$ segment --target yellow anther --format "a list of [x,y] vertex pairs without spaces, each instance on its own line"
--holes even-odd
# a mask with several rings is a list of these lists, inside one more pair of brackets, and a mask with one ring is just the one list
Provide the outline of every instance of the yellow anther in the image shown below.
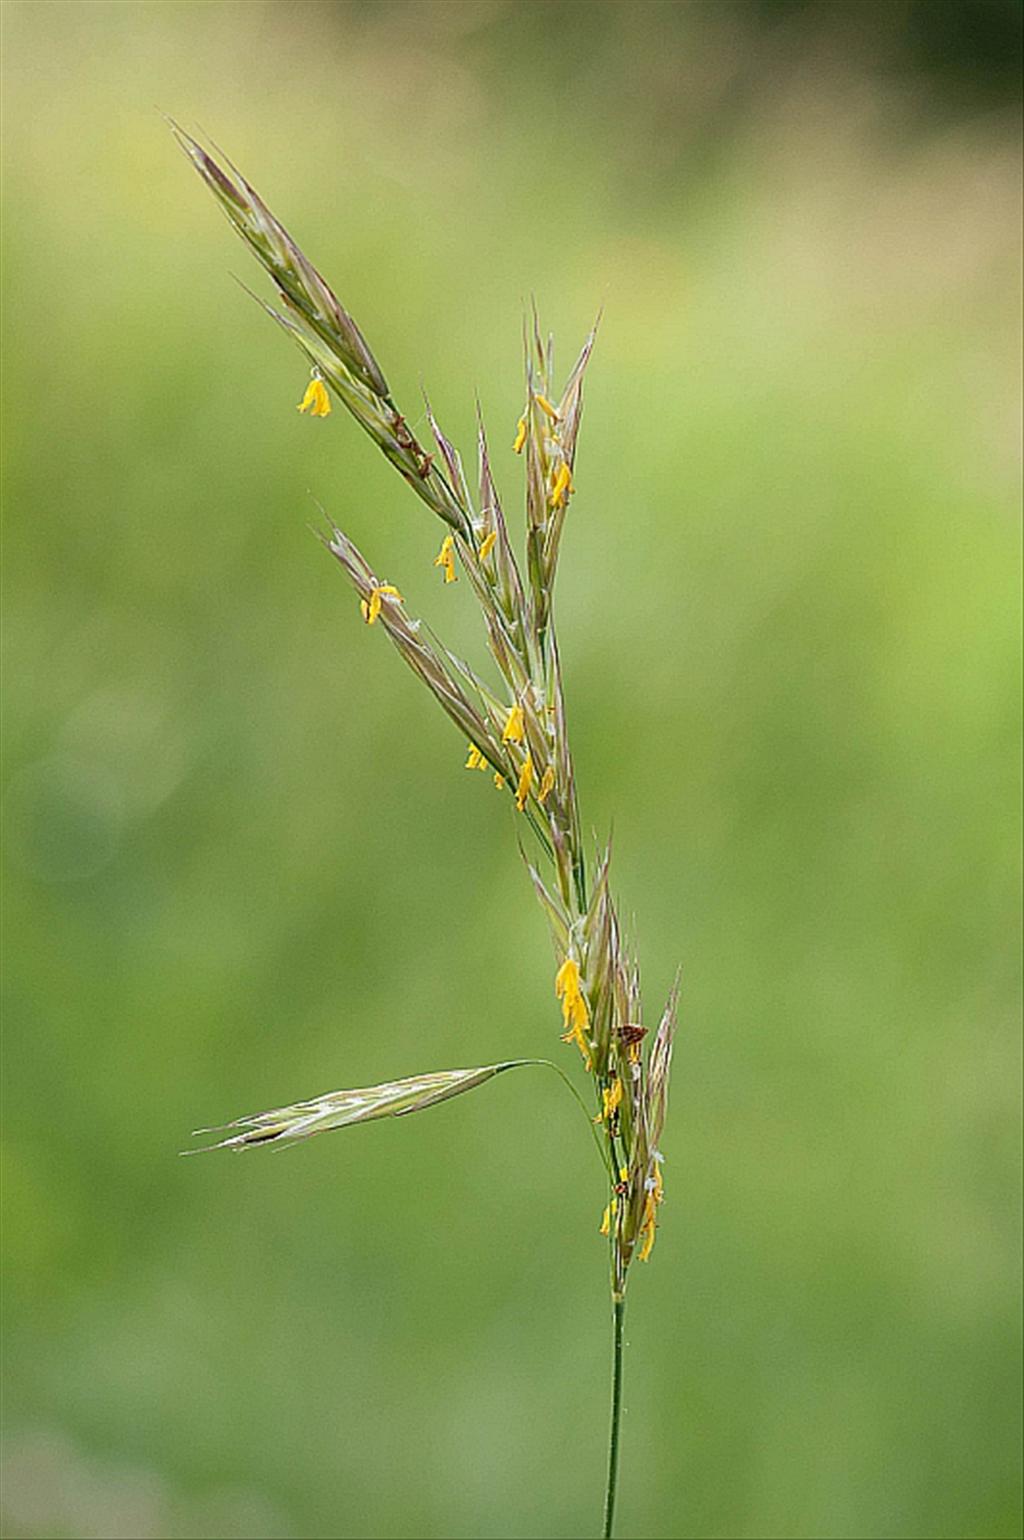
[[522,742],[525,730],[524,712],[522,705],[516,704],[510,708],[502,735],[502,743],[518,743]]
[[559,415],[557,410],[543,395],[537,394],[534,398],[537,404],[548,417],[553,421],[559,421]]
[[555,774],[552,767],[548,766],[545,770],[541,779],[537,795],[538,802],[543,805],[553,788],[555,783]]
[[663,1201],[663,1183],[660,1166],[656,1161],[654,1168],[654,1175],[645,1183],[647,1190],[644,1209],[640,1227],[640,1232],[643,1237],[637,1260],[647,1261],[654,1246],[657,1227],[656,1214],[657,1206]]
[[452,535],[448,535],[444,538],[439,552],[434,561],[433,565],[444,569],[444,580],[446,584],[457,580],[454,563],[454,539]]
[[583,1059],[585,1068],[589,1072],[592,1066],[590,1045],[585,1032],[585,1026],[588,1019],[585,1015],[582,1022],[575,1017],[571,1028],[561,1035],[561,1040],[566,1043],[575,1043],[579,1050]]
[[580,1051],[588,1071],[591,1065],[591,1050],[585,1031],[589,1025],[589,1011],[580,987],[580,976],[578,964],[573,958],[567,957],[559,969],[555,981],[555,993],[562,1003],[563,1022],[565,1029],[561,1039],[565,1042],[575,1042]]
[[527,434],[527,426],[525,418],[523,416],[518,420],[516,433],[513,445],[513,449],[516,454],[520,453],[524,445]]
[[621,1103],[623,1094],[622,1083],[617,1077],[612,1082],[611,1086],[602,1090],[602,1111],[595,1121],[609,1121],[612,1117]]
[[524,811],[533,781],[534,774],[532,757],[528,752],[520,770],[516,791],[516,804],[519,811]]
[[479,547],[478,554],[479,560],[486,560],[493,549],[497,539],[497,529],[492,529],[484,538]]
[[571,997],[579,993],[579,984],[580,976],[578,964],[572,957],[567,957],[556,974],[555,985],[555,993],[557,998]]
[[368,625],[373,625],[381,613],[383,597],[393,597],[402,603],[402,597],[398,589],[392,585],[384,584],[375,586],[371,589],[369,599],[361,599],[360,606],[363,617]]
[[493,783],[496,789],[500,790],[504,787],[505,781],[505,777],[499,772],[495,772],[493,779]]
[[303,398],[297,409],[303,413],[310,411],[313,417],[325,417],[330,414],[332,408],[329,396],[322,379],[318,376],[314,376],[308,385]]
[[612,1217],[616,1213],[617,1202],[616,1198],[612,1197],[609,1203],[605,1208],[599,1233],[606,1236],[610,1231]]
[[549,496],[549,503],[552,508],[564,506],[570,494],[575,490],[573,485],[570,471],[567,462],[562,461],[556,474]]
[[488,767],[488,762],[486,758],[472,742],[469,746],[469,753],[464,768],[471,769],[486,770]]

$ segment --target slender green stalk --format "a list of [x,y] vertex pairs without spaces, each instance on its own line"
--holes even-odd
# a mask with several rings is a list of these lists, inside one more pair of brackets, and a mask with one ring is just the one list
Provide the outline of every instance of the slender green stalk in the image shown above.
[[613,1298],[613,1350],[609,1458],[604,1514],[603,1540],[612,1540],[618,1472],[622,1403],[623,1350],[623,1334],[625,1307],[625,1297]]
[[581,1109],[603,1164],[613,1185],[615,1180],[614,1158],[598,1131],[582,1097],[574,1084],[554,1061],[537,1059],[531,1062],[552,1068],[568,1089]]

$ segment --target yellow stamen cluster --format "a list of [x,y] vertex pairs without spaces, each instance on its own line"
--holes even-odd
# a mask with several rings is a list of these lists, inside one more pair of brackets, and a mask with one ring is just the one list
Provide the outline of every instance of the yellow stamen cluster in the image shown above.
[[567,462],[563,460],[557,471],[549,495],[549,504],[553,509],[564,506],[570,494],[575,490],[572,481],[570,470]]
[[493,777],[493,783],[496,789],[500,790],[504,787],[505,779],[501,773],[496,771]]
[[612,1082],[610,1086],[602,1090],[602,1112],[595,1121],[609,1121],[614,1115],[622,1101],[623,1089],[621,1080],[617,1076]]
[[486,560],[490,555],[497,540],[497,529],[492,529],[484,538],[479,547],[478,556],[481,561]]
[[642,1239],[641,1246],[637,1254],[640,1261],[648,1261],[655,1242],[657,1226],[656,1217],[657,1206],[663,1201],[663,1182],[660,1166],[660,1162],[656,1160],[654,1167],[654,1175],[648,1180],[644,1210],[640,1228]]
[[446,584],[457,581],[454,562],[454,539],[452,535],[448,535],[444,538],[439,552],[432,565],[444,569],[444,580]]
[[524,712],[521,705],[516,704],[510,708],[502,735],[502,743],[521,743],[524,737],[525,727]]
[[533,781],[534,773],[532,757],[528,752],[520,770],[516,791],[516,804],[519,811],[524,812]]
[[563,1021],[565,1029],[561,1039],[565,1042],[576,1042],[589,1072],[591,1065],[591,1048],[585,1032],[589,1024],[589,1011],[580,987],[580,974],[578,965],[573,958],[567,957],[559,969],[555,981],[555,994],[562,1004]]
[[555,774],[552,767],[548,766],[545,770],[541,779],[537,795],[538,802],[543,805],[553,789],[555,781]]
[[[550,437],[544,439],[547,452],[554,451],[558,463],[552,470],[548,498],[549,508],[554,509],[563,508],[574,491],[570,468],[561,446],[561,437],[558,427],[554,426],[550,431]],[[561,421],[557,408],[544,396],[539,394],[532,397],[535,403],[555,426]],[[528,434],[527,419],[524,415],[518,421],[513,447],[516,453],[521,452]]]
[[402,597],[399,591],[395,586],[388,584],[374,586],[371,590],[369,599],[360,600],[360,607],[363,618],[368,625],[373,625],[381,613],[383,597],[392,597],[402,603]]
[[297,409],[302,413],[310,411],[312,417],[326,417],[332,410],[329,396],[323,381],[316,375],[308,384],[303,398]]
[[464,768],[469,769],[486,770],[488,767],[488,760],[479,750],[475,744],[470,743],[468,756]]

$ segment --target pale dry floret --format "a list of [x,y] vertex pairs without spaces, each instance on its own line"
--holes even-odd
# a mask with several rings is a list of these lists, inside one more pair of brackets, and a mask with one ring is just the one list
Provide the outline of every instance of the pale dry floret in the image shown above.
[[506,1070],[524,1065],[532,1061],[508,1061],[483,1067],[434,1072],[364,1088],[338,1091],[269,1111],[243,1116],[222,1127],[198,1130],[196,1134],[224,1133],[228,1136],[205,1149],[241,1149],[271,1144],[281,1147],[307,1139],[318,1133],[388,1117],[407,1115],[435,1105],[483,1084]]

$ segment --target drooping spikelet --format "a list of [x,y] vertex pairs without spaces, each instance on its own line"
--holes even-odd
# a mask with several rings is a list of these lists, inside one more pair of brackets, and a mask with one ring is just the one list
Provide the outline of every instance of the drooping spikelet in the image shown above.
[[402,1116],[431,1107],[479,1086],[505,1071],[532,1061],[508,1061],[478,1068],[434,1072],[360,1089],[336,1091],[278,1109],[241,1117],[222,1127],[196,1130],[196,1136],[239,1129],[239,1133],[187,1153],[192,1154],[223,1148],[244,1149],[266,1144],[285,1145],[305,1140],[316,1134],[393,1116]]

